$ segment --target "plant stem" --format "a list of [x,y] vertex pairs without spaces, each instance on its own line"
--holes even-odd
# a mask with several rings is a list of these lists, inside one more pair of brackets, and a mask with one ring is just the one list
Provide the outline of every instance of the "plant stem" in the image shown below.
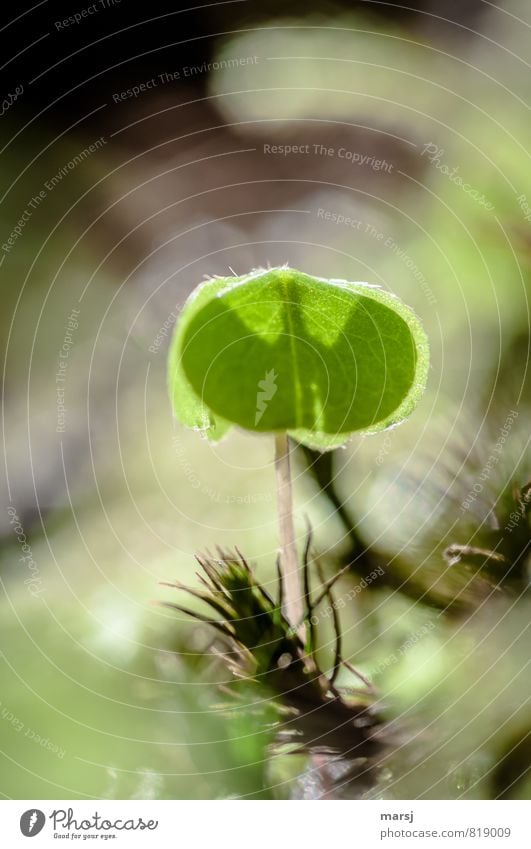
[[283,613],[290,624],[299,634],[304,642],[304,628],[301,624],[304,612],[303,601],[303,595],[293,520],[293,510],[292,487],[290,461],[290,448],[287,434],[281,433],[275,435],[275,463],[277,487],[277,498],[280,546],[280,564],[284,590]]

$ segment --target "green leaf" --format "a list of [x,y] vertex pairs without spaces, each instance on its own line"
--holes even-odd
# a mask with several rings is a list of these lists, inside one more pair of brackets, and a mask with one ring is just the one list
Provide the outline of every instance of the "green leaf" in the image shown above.
[[428,344],[417,316],[394,296],[370,284],[316,278],[286,267],[255,271],[243,277],[216,278],[200,286],[186,304],[177,327],[170,354],[169,371],[170,392],[177,417],[188,426],[201,428],[216,439],[232,424],[257,432],[287,431],[302,443],[324,449],[342,444],[354,431],[373,432],[400,422],[413,410],[425,387],[428,368]]

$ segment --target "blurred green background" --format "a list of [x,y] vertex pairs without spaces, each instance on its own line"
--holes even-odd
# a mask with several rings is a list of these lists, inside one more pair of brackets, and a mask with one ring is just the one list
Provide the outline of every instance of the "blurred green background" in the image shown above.
[[[271,440],[238,433],[214,446],[173,423],[166,392],[165,355],[180,305],[203,276],[286,262],[314,275],[380,283],[415,309],[429,335],[432,357],[428,390],[414,416],[397,430],[355,440],[332,456],[335,506],[299,454],[295,482],[297,527],[302,545],[308,516],[327,570],[353,558],[345,592],[379,563],[386,578],[365,589],[341,611],[346,656],[381,688],[394,734],[378,784],[367,794],[388,798],[484,798],[529,795],[529,681],[528,516],[507,532],[508,519],[529,476],[529,309],[531,242],[529,7],[521,0],[495,6],[426,4],[416,16],[370,4],[294,5],[289,17],[275,4],[213,9],[205,70],[172,45],[141,66],[103,77],[105,106],[75,126],[35,119],[29,94],[3,115],[1,160],[3,427],[1,546],[1,793],[8,798],[264,798],[306,794],[294,778],[304,766],[267,755],[272,733],[266,710],[235,707],[229,716],[212,708],[222,700],[215,684],[227,676],[216,657],[212,634],[153,603],[178,596],[158,581],[195,582],[194,552],[237,544],[273,590],[277,538]],[[451,567],[442,552],[454,544],[502,548],[504,563],[463,557]],[[322,663],[331,664],[331,633],[322,626]],[[26,211],[24,226],[11,246],[6,241]],[[135,97],[126,91],[155,79]],[[193,38],[184,20],[179,38]],[[119,28],[119,18],[100,25]],[[175,20],[167,33],[177,39]]]

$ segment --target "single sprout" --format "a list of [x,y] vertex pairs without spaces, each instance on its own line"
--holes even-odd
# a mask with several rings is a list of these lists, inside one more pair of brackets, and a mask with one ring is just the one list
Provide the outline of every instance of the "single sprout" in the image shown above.
[[283,612],[290,625],[303,637],[303,598],[293,522],[289,437],[317,450],[328,450],[346,442],[354,432],[371,433],[399,424],[412,412],[426,385],[429,358],[427,339],[418,318],[398,298],[371,284],[317,278],[284,266],[265,270],[260,269],[243,276],[214,278],[198,286],[186,303],[175,330],[169,357],[169,390],[175,415],[185,425],[201,431],[209,439],[218,440],[234,425],[250,431],[275,434],[281,574],[284,585]]

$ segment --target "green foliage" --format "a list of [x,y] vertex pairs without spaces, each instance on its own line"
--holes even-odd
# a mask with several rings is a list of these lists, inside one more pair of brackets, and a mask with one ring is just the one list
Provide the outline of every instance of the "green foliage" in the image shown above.
[[421,639],[393,665],[382,678],[383,699],[396,717],[414,717],[416,732],[400,746],[389,752],[384,765],[393,774],[386,790],[387,798],[446,799],[489,799],[506,798],[529,799],[531,754],[529,746],[530,732],[529,704],[530,692],[528,629],[531,610],[528,598],[509,599],[497,594],[489,603],[477,606],[474,614],[454,628],[448,618],[440,619],[428,638]]
[[[337,791],[340,786],[360,791],[373,785],[377,772],[375,758],[385,749],[381,708],[375,704],[375,694],[369,683],[341,654],[341,634],[331,589],[343,572],[325,582],[318,562],[319,589],[313,592],[310,579],[310,535],[303,558],[305,608],[303,622],[306,633],[305,645],[282,613],[284,587],[280,569],[278,576],[278,600],[274,599],[258,581],[248,563],[239,551],[229,552],[218,551],[218,558],[196,557],[202,569],[200,590],[176,582],[166,584],[201,600],[215,615],[215,619],[172,602],[162,602],[166,607],[192,616],[197,622],[209,624],[222,639],[217,652],[233,675],[232,682],[223,684],[223,692],[234,696],[245,713],[255,712],[259,726],[274,731],[275,739],[270,751],[279,754],[305,754],[311,758],[317,755],[328,757],[325,774]],[[323,602],[329,603],[334,611],[334,625],[336,630],[334,666],[329,676],[320,667],[317,660],[317,637],[314,614],[320,610]],[[340,671],[346,672],[355,687],[338,687],[335,682]],[[224,706],[228,716],[234,712],[234,701]]]
[[255,271],[242,277],[218,278],[207,281],[194,292],[185,307],[175,334],[169,358],[169,388],[176,416],[187,426],[198,428],[215,440],[224,434],[231,423],[255,432],[286,431],[303,443],[324,449],[343,443],[354,431],[373,432],[400,422],[412,411],[425,387],[428,367],[428,347],[426,337],[416,316],[394,296],[368,284],[316,278],[286,267]]

